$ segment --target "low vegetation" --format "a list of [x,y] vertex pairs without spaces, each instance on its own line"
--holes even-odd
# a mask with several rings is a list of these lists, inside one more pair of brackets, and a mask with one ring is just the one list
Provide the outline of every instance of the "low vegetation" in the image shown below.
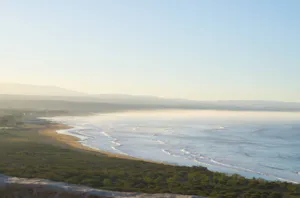
[[[0,188],[0,194],[1,198],[54,198],[52,197],[59,198],[81,198],[85,196],[83,195],[78,193],[66,192],[57,192],[56,190],[52,189],[43,189],[39,188],[25,187],[21,185],[11,185],[4,188]],[[91,195],[86,198],[106,198],[108,197],[100,196],[95,196]]]
[[55,144],[46,137],[42,136],[38,132],[41,128],[46,127],[50,123],[28,124],[24,122],[29,117],[21,113],[15,112],[10,114],[0,113],[0,173],[12,176],[31,178],[43,178],[55,181],[61,181],[74,184],[79,184],[97,188],[119,191],[133,191],[151,193],[166,193],[189,194],[213,197],[220,197],[263,198],[300,197],[300,186],[294,184],[282,182],[270,182],[260,179],[247,179],[238,175],[229,176],[222,173],[212,172],[203,167],[193,167],[175,166],[108,157],[104,155],[72,149],[60,144]]

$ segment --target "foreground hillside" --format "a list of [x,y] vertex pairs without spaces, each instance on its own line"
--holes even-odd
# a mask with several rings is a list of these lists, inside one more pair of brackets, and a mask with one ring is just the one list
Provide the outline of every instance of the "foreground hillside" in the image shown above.
[[150,194],[131,192],[118,192],[110,191],[95,189],[83,186],[75,185],[68,184],[60,182],[55,182],[43,179],[29,179],[12,177],[8,177],[4,175],[0,175],[0,196],[8,198],[24,198],[28,197],[33,198],[44,198],[49,197],[62,198],[97,198],[120,197],[133,198],[202,198],[198,196],[179,195],[171,194]]
[[[56,127],[55,125],[45,122],[28,122],[28,119],[33,119],[35,115],[42,115],[42,112],[22,112],[14,111],[10,112],[4,111],[0,115],[0,173],[11,176],[26,178],[40,178],[72,184],[77,184],[87,186],[94,188],[115,191],[153,193],[165,193],[195,195],[207,197],[220,197],[263,198],[300,197],[300,186],[295,184],[279,182],[270,182],[260,179],[247,179],[238,175],[229,176],[225,174],[221,173],[212,172],[203,167],[191,167],[175,166],[132,160],[111,157],[100,153],[76,149],[41,134],[39,132],[44,129]],[[1,191],[3,194],[7,191]]]

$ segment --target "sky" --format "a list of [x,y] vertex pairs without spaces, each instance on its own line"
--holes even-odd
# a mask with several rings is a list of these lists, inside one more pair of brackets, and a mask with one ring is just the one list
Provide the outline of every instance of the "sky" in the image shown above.
[[93,94],[109,93],[145,95],[203,100],[265,100],[300,101],[300,1],[295,0],[165,0],[62,0],[0,0],[0,82],[8,82],[39,85],[51,85]]

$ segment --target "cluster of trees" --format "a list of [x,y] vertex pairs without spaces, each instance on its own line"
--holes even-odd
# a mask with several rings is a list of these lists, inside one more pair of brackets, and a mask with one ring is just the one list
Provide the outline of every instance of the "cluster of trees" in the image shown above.
[[23,123],[18,120],[18,118],[17,120],[15,116],[11,115],[5,115],[7,116],[2,116],[0,119],[0,127],[13,127],[19,125],[17,124],[21,124]]
[[50,110],[52,111],[45,110],[35,111],[25,110],[21,111],[13,110],[1,110],[0,108],[0,127],[22,127],[24,123],[24,121],[28,121],[25,123],[35,123],[30,121],[36,121],[38,120],[37,117],[52,116],[63,115],[67,115],[69,112],[57,110]]

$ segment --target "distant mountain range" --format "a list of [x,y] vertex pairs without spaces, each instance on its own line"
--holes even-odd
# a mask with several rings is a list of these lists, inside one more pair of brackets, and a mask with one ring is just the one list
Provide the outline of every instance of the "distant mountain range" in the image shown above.
[[152,96],[142,96],[119,94],[106,94],[92,95],[62,88],[53,86],[41,86],[21,84],[5,83],[0,83],[0,102],[3,101],[54,101],[75,102],[99,104],[105,104],[126,105],[139,107],[164,108],[172,108],[195,109],[204,109],[227,110],[252,110],[281,111],[300,111],[300,103],[293,102],[289,102],[253,100],[239,100],[217,101],[201,101],[178,99],[169,99]]
[[0,94],[15,95],[28,95],[47,96],[84,96],[84,93],[77,92],[62,88],[53,86],[45,86],[29,85],[25,84],[9,83],[0,83]]

